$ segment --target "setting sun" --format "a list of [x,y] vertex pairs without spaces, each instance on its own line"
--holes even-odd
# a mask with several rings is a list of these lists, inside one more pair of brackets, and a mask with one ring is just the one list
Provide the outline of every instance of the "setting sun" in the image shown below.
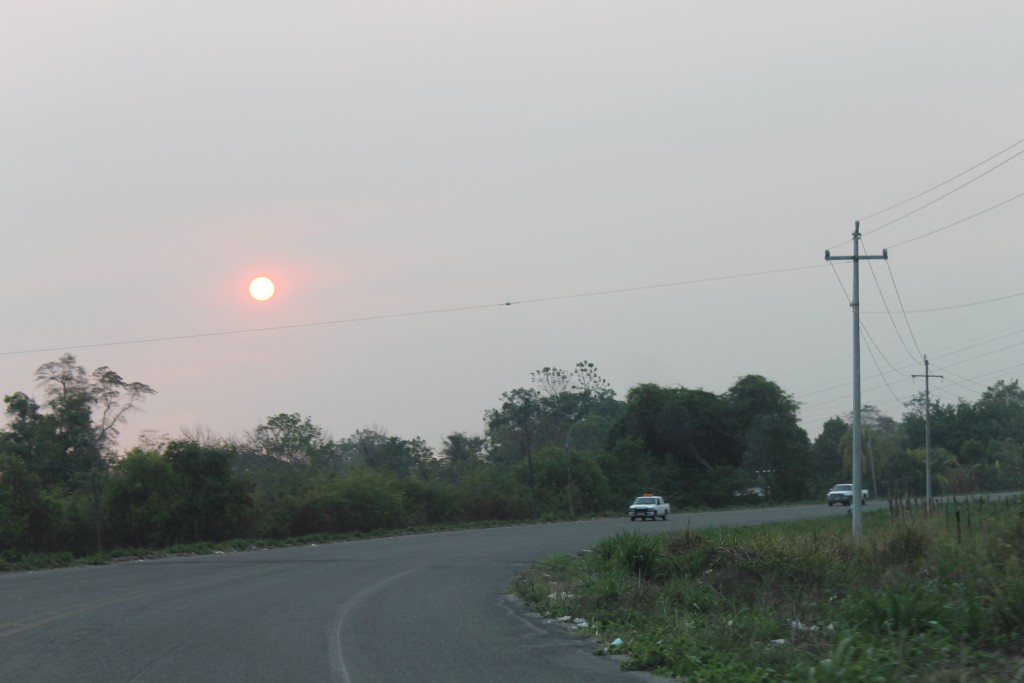
[[260,276],[253,279],[249,284],[249,292],[251,297],[257,301],[266,301],[273,297],[275,290],[275,286],[272,280],[264,276]]

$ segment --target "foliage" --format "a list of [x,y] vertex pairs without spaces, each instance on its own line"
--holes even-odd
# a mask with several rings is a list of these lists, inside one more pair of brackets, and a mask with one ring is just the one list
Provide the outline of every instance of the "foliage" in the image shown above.
[[660,387],[652,384],[639,385],[628,392],[624,411],[611,429],[610,442],[614,453],[622,448],[631,460],[646,461],[649,474],[646,488],[661,491],[671,500],[706,505],[728,504],[749,489],[760,489],[776,500],[799,500],[810,490],[811,454],[810,442],[798,423],[796,402],[774,383],[760,376],[749,375],[741,378],[721,397],[702,390]]
[[107,495],[106,505],[114,539],[122,546],[137,547],[158,547],[171,544],[175,534],[175,508],[183,491],[171,463],[158,453],[136,449],[117,462]]
[[[530,385],[503,392],[496,408],[486,411],[483,435],[452,431],[436,452],[421,439],[395,436],[378,426],[336,440],[310,418],[293,412],[272,415],[236,441],[200,431],[175,439],[142,437],[142,446],[121,455],[116,440],[131,411],[153,392],[146,384],[127,381],[106,366],[88,372],[67,354],[37,369],[42,403],[20,391],[5,396],[7,428],[0,430],[0,551],[90,553],[103,546],[156,549],[185,542],[204,543],[237,537],[279,539],[329,533],[365,533],[414,525],[472,523],[622,512],[635,495],[647,491],[666,496],[676,510],[818,498],[826,486],[849,478],[850,426],[840,417],[828,421],[812,447],[796,419],[797,403],[775,383],[758,375],[745,375],[721,395],[699,389],[640,384],[619,401],[591,362],[583,361],[568,370],[548,366],[530,374]],[[1024,394],[1015,382],[997,382],[976,402],[931,406],[933,483],[937,493],[969,493],[979,490],[1024,488]],[[865,406],[866,484],[875,496],[920,495],[924,492],[923,401],[920,397],[899,422]]]
[[379,472],[369,467],[360,467],[346,476],[332,475],[317,480],[310,494],[310,502],[322,517],[321,531],[332,533],[357,531],[365,532],[377,529],[392,529],[401,526],[405,511],[402,497],[393,476]]
[[[1007,680],[1024,668],[1024,556],[1023,496],[1015,501],[950,503],[931,516],[919,513],[891,519],[882,512],[866,514],[864,539],[851,538],[847,520],[838,518],[749,528],[618,535],[577,556],[552,558],[517,578],[514,592],[543,614],[578,616],[591,624],[591,633],[606,642],[620,637],[630,658],[624,668],[649,670],[684,680],[774,681]],[[974,518],[970,531],[962,536],[947,521],[957,510]]]
[[163,456],[167,461],[174,476],[177,495],[171,513],[176,524],[176,538],[186,538],[194,542],[202,540],[222,540],[235,534],[249,514],[250,499],[241,480],[232,471],[231,464],[235,451],[229,447],[204,446],[192,441],[175,441],[167,445]]

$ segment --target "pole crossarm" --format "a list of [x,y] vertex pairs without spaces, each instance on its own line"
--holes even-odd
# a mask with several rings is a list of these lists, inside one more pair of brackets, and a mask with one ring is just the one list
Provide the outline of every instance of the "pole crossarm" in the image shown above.
[[861,405],[860,336],[859,299],[859,261],[864,260],[888,259],[887,250],[883,250],[882,255],[861,255],[859,249],[861,236],[859,222],[856,220],[853,235],[853,256],[832,256],[829,250],[825,250],[826,261],[841,260],[849,260],[853,262],[853,291],[851,305],[853,316],[853,425],[852,482],[853,488],[851,504],[853,534],[856,538],[862,535],[863,502],[862,495],[862,486]]

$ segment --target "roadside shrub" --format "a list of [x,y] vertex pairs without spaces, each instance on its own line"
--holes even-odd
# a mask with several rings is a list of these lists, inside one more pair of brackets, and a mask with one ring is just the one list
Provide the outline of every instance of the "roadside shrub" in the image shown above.
[[883,566],[900,565],[909,565],[919,561],[926,556],[929,549],[934,545],[935,541],[932,529],[926,523],[915,521],[903,521],[894,525],[888,533],[882,535],[879,541],[876,553],[878,559]]
[[870,682],[883,683],[890,680],[891,664],[871,646],[858,646],[853,636],[846,636],[840,640],[828,657],[809,669],[807,680],[811,683],[857,683]]
[[596,555],[600,558],[615,563],[622,569],[642,579],[650,579],[658,573],[663,564],[663,553],[661,537],[643,533],[639,531],[620,532],[615,536],[600,543],[595,549]]

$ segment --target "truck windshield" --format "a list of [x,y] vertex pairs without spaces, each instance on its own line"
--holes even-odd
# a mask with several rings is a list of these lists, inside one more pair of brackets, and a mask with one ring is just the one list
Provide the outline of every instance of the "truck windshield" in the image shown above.
[[637,498],[634,504],[638,505],[643,504],[656,504],[656,499],[652,497],[641,497]]

